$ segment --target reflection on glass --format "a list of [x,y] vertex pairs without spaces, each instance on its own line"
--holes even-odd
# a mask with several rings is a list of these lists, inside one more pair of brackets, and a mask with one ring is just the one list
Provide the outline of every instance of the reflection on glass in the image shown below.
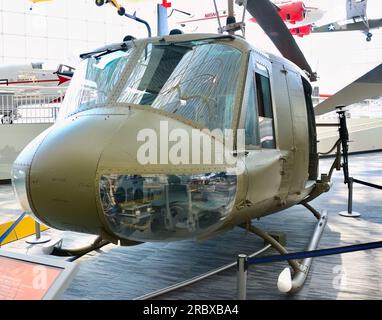
[[259,126],[260,140],[262,148],[266,148],[268,149],[275,148],[274,134],[273,129],[273,119],[264,117],[259,117]]
[[[92,57],[84,61],[73,77],[65,99],[60,118],[88,109],[103,105],[113,92],[113,101],[148,106],[176,114],[200,124],[203,128],[216,129],[231,129],[233,111],[236,98],[240,66],[242,61],[242,52],[231,46],[211,41],[193,41],[191,42],[167,42],[141,43],[125,52],[119,51],[96,58]],[[112,91],[119,80],[118,87],[120,91]]]
[[204,232],[209,228],[219,226],[233,206],[236,193],[236,176],[222,172],[191,176],[181,175],[118,175],[102,176],[100,180],[100,196],[105,215],[109,226],[116,236],[123,239],[160,240],[194,237]]
[[115,85],[119,79],[134,49],[130,49],[127,51],[117,51],[103,56],[99,58],[92,57],[82,62],[74,74],[73,78],[67,92],[62,106],[60,112],[60,119],[72,114],[95,107],[100,104],[104,104],[113,91]]
[[229,46],[205,41],[193,41],[193,42],[149,44],[143,53],[139,62],[130,76],[118,101],[151,106],[160,109],[177,114],[194,121],[206,128],[213,129],[218,128],[222,129],[231,127],[232,115],[237,89],[238,77],[241,60],[241,51]]
[[257,103],[255,90],[254,79],[251,72],[248,72],[247,85],[247,89],[245,98],[246,107],[245,124],[244,129],[245,127],[245,146],[259,146],[259,132],[258,134],[259,129],[258,122]]

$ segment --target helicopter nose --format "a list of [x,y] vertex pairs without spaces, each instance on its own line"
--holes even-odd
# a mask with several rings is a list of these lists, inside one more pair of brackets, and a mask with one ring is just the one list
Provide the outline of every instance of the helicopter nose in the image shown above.
[[33,158],[38,148],[41,143],[51,130],[51,127],[43,132],[30,142],[18,156],[13,164],[11,173],[13,189],[20,204],[24,211],[28,213],[33,215],[33,213],[29,203],[28,196],[28,188],[30,169]]
[[59,229],[68,229],[80,232],[97,233],[102,225],[98,218],[95,197],[95,178],[99,159],[102,151],[113,135],[120,122],[120,117],[94,116],[81,116],[65,120],[55,125],[51,131],[42,139],[35,141],[22,152],[16,161],[13,168],[15,189],[26,210],[31,211],[41,222]]
[[[188,143],[187,150],[182,150],[183,160],[188,162],[180,168],[172,163],[172,158],[178,159],[178,152],[172,152],[180,142],[170,137],[174,133],[191,138],[194,130],[191,125],[155,111],[138,107],[132,108],[121,108],[89,110],[58,122],[52,128],[43,138],[32,143],[32,152],[23,151],[14,165],[14,185],[20,198],[24,199],[25,207],[30,211],[44,224],[59,229],[101,235],[112,241],[117,239],[141,241],[152,240],[193,238],[207,233],[223,224],[235,202],[237,181],[235,175],[227,174],[228,168],[236,166],[213,161],[219,154],[214,154],[213,150],[223,150],[222,142],[211,138],[211,148],[201,148],[201,142],[195,143],[200,159],[208,158],[212,162],[192,164],[191,146],[195,147],[192,143]],[[196,139],[201,139],[208,134],[201,131]],[[149,156],[150,163],[141,162]],[[165,160],[162,164],[161,158],[164,154]]]

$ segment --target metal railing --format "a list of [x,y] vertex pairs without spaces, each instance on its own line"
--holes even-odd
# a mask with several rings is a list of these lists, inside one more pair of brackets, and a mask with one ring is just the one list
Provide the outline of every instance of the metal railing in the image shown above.
[[1,124],[20,124],[43,123],[54,123],[57,117],[60,106],[65,96],[59,94],[29,95],[23,95],[8,93],[0,93],[0,120]]

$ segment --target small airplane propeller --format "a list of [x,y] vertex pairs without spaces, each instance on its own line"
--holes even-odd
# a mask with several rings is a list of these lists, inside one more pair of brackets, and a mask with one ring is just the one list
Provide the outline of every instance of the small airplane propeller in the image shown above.
[[312,70],[306,59],[292,35],[278,14],[274,5],[268,0],[247,0],[247,11],[253,16],[264,31],[270,38],[282,55],[289,60],[293,62],[303,70],[307,72],[311,81],[317,81],[317,75]]

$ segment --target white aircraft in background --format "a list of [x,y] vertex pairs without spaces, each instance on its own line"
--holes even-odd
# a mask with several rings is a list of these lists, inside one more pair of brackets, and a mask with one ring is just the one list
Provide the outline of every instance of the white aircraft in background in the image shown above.
[[55,70],[51,70],[43,69],[43,63],[38,62],[34,63],[19,65],[10,65],[0,66],[0,92],[7,92],[19,94],[34,93],[42,94],[46,92],[49,93],[54,93],[54,90],[58,91],[66,88],[73,75],[75,68],[62,64]]
[[[366,41],[371,41],[372,35],[371,30],[382,27],[382,1],[378,0],[340,0],[334,1],[330,0],[317,2],[307,0],[303,1],[272,1],[277,12],[292,34],[296,36],[303,37],[315,33],[342,31],[360,31],[366,34]],[[211,9],[193,13],[184,7],[180,10],[174,7],[177,12],[176,18],[172,17],[181,30],[185,32],[194,32],[201,28],[203,22],[216,20],[217,13]],[[227,18],[227,9],[219,10],[219,17],[223,19]],[[256,23],[256,19],[252,18],[248,21]]]
[[18,65],[8,65],[0,66],[0,117],[2,123],[11,123],[18,117],[17,112],[17,108],[22,105],[38,104],[42,101],[46,101],[46,96],[49,95],[52,99],[52,103],[60,102],[74,73],[74,68],[63,64],[59,65],[57,70],[51,70],[43,69],[43,63],[34,63]]
[[[316,6],[308,6],[302,1],[273,1],[273,4],[278,14],[290,30],[292,34],[296,34],[295,29],[299,31],[303,29],[307,26],[311,25],[320,20],[324,16],[325,12],[320,8]],[[175,10],[183,15],[178,15],[176,23],[186,32],[197,30],[200,26],[201,22],[212,20],[216,20],[217,16],[216,11],[202,12],[193,14],[183,10]],[[225,19],[227,16],[227,9],[218,11],[220,19]],[[250,18],[248,22],[256,22],[256,18]]]

